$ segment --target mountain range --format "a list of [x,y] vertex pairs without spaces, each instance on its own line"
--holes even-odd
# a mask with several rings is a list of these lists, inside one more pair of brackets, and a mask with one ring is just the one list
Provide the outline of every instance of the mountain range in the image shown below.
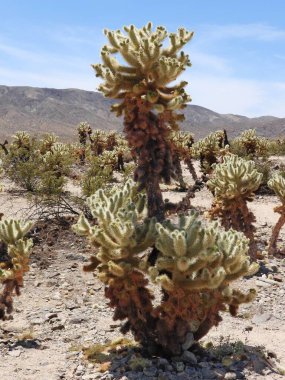
[[[24,130],[34,135],[41,135],[47,132],[53,132],[65,140],[71,140],[75,138],[76,132],[76,127],[80,122],[85,121],[89,123],[93,129],[114,130],[123,130],[123,120],[110,112],[110,107],[113,101],[105,98],[98,92],[87,91],[76,89],[62,89],[40,88],[21,86],[8,86],[0,85],[0,139],[8,138],[17,131]],[[184,110],[185,120],[181,125],[181,129],[193,133],[196,139],[204,137],[211,132],[220,129],[226,129],[230,138],[234,137],[249,128],[256,128],[257,134],[267,137],[278,137],[285,136],[285,118],[279,118],[272,116],[265,116],[250,118],[245,116],[230,114],[221,114],[197,105],[188,105]]]

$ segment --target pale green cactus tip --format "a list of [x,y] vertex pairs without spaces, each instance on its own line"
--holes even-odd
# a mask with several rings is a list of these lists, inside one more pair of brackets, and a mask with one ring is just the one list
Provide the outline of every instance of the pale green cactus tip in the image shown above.
[[123,186],[115,186],[111,192],[111,194],[101,189],[97,191],[87,199],[87,203],[90,209],[92,216],[96,218],[100,215],[102,216],[102,209],[104,213],[111,213],[114,219],[119,212],[134,209],[138,216],[145,214],[146,210],[146,199],[145,195],[137,193],[137,186],[132,180],[128,180]]
[[[92,65],[96,73],[96,76],[102,77],[104,83],[100,85],[99,90],[109,97],[120,98],[125,91],[132,92],[148,102],[153,103],[153,107],[162,112],[166,109],[179,109],[187,102],[191,100],[189,96],[184,92],[185,81],[171,88],[165,89],[164,86],[173,81],[184,71],[186,66],[191,66],[189,56],[183,52],[179,52],[187,42],[191,40],[194,32],[189,32],[183,28],[179,29],[178,33],[174,33],[168,34],[165,28],[159,27],[152,31],[151,23],[140,29],[132,25],[124,28],[125,35],[120,31],[115,31],[103,30],[109,41],[110,46],[105,45],[102,49],[101,54],[103,64],[98,64]],[[129,66],[124,66],[111,55],[119,52]],[[169,37],[170,46],[165,48],[163,43],[167,36]]]
[[241,196],[247,196],[252,194],[260,186],[262,179],[262,174],[257,171],[255,167],[255,163],[252,161],[247,161],[236,155],[226,155],[222,163],[213,165],[214,170],[212,178],[207,182],[207,186],[214,191],[217,198],[226,199],[232,199]]
[[6,243],[7,244],[11,244],[15,245],[16,244],[18,240],[23,239],[24,237],[28,232],[31,228],[33,224],[34,223],[30,221],[28,222],[24,222],[20,220],[8,219],[7,219],[0,222],[0,239]]
[[[177,227],[168,223],[162,224],[156,223],[157,236],[155,244],[161,254],[158,259],[154,268],[150,268],[149,273],[151,277],[155,282],[159,282],[165,290],[170,291],[178,287],[190,290],[199,289],[215,289],[223,285],[249,273],[253,273],[257,265],[251,266],[247,255],[249,247],[249,241],[243,234],[232,230],[222,232],[216,223],[208,226],[204,226],[199,219],[197,213],[192,213],[188,216],[180,217]],[[170,272],[172,276],[163,275],[159,275],[159,272],[164,270]]]
[[268,184],[269,188],[273,189],[282,202],[283,204],[285,201],[285,179],[279,174],[277,173],[276,172],[268,182]]
[[[97,224],[92,227],[85,217],[81,215],[76,225],[73,226],[74,231],[80,235],[87,236],[93,246],[100,248],[97,254],[97,259],[101,262],[105,264],[110,261],[114,262],[131,257],[149,248],[154,242],[156,232],[154,227],[155,223],[155,219],[144,219],[145,209],[145,196],[141,194],[136,194],[136,186],[133,181],[127,181],[124,185],[115,189],[111,195],[106,194],[102,189],[99,190],[87,200],[92,214],[97,219]],[[119,270],[116,266],[109,265],[104,267],[106,271],[118,276]],[[138,267],[141,260],[136,258]],[[123,269],[127,271],[126,262]]]

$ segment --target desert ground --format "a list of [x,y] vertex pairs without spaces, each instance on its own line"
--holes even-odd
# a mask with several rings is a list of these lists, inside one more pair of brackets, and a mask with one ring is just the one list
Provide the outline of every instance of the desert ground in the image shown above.
[[[1,380],[47,380],[136,379],[186,379],[270,379],[275,380],[283,378],[285,362],[285,256],[266,257],[260,261],[260,270],[256,275],[238,282],[236,286],[244,288],[255,287],[258,291],[257,299],[250,304],[241,306],[237,317],[233,318],[227,313],[222,313],[223,321],[204,338],[201,344],[210,348],[206,351],[198,348],[191,354],[176,358],[145,358],[136,346],[132,345],[128,348],[120,347],[119,340],[122,336],[119,331],[120,323],[112,321],[112,310],[108,307],[105,299],[103,286],[92,274],[83,272],[82,268],[92,250],[86,241],[72,233],[70,226],[73,222],[69,221],[65,226],[43,222],[32,234],[34,241],[33,253],[31,257],[31,269],[25,278],[25,285],[20,296],[15,299],[15,311],[12,319],[0,323],[0,362]],[[279,217],[272,209],[280,203],[275,195],[257,195],[250,207],[256,217],[256,237],[260,252],[265,250],[272,228]],[[28,214],[29,206],[25,194],[19,191],[14,191],[12,183],[3,180],[4,188],[0,196],[2,207],[1,211],[8,217],[24,217]],[[112,355],[107,354],[98,360],[91,360],[86,349],[91,348],[96,344],[117,340],[117,351]],[[191,201],[193,207],[197,208],[202,214],[211,206],[212,194],[204,187]],[[172,201],[180,200],[186,194],[176,191],[174,185],[170,187],[164,186],[164,197]],[[284,247],[285,231],[281,231],[279,242],[280,248]],[[185,173],[186,181],[191,185],[192,179]],[[76,191],[76,186],[71,184],[70,188]]]

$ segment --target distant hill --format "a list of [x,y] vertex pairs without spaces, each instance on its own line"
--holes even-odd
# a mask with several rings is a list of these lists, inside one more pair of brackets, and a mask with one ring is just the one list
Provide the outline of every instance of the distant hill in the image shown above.
[[[74,138],[76,125],[85,120],[95,129],[109,130],[113,129],[122,131],[123,125],[122,119],[109,112],[112,101],[103,97],[100,93],[75,89],[60,89],[25,87],[18,87],[0,86],[0,138],[7,138],[19,130],[25,130],[33,134],[42,134],[46,132],[52,132],[67,140]],[[265,116],[254,118],[230,114],[220,114],[203,107],[195,105],[188,105],[184,112],[186,119],[180,128],[193,133],[197,139],[205,136],[212,131],[225,128],[228,132],[230,139],[244,130],[251,128],[256,128],[258,134],[268,137],[285,136],[285,118],[279,118],[271,116]]]

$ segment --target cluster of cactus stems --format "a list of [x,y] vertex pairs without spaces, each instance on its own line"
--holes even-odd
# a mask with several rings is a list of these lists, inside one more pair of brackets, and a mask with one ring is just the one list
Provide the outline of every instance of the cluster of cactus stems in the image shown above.
[[213,165],[213,170],[212,177],[207,183],[207,185],[214,195],[214,199],[212,207],[208,214],[213,218],[220,217],[222,225],[227,229],[232,228],[238,231],[242,231],[250,240],[251,244],[250,253],[254,257],[255,251],[254,235],[255,229],[254,224],[255,218],[252,212],[248,209],[247,202],[252,201],[254,197],[254,193],[258,188],[262,180],[262,175],[256,170],[254,161],[247,161],[235,155],[225,155],[222,163]]
[[212,133],[203,139],[200,140],[193,144],[191,150],[194,157],[199,159],[202,172],[205,174],[210,174],[212,171],[212,165],[217,163],[219,157],[227,153],[229,147],[229,143],[226,131],[224,130],[220,130]]
[[277,222],[272,231],[272,234],[270,240],[268,249],[268,253],[272,255],[276,253],[277,249],[277,240],[281,229],[285,223],[285,179],[279,174],[275,174],[268,182],[268,186],[272,189],[273,189],[276,194],[279,198],[281,202],[281,205],[275,208],[274,207],[274,211],[280,214],[279,220]]
[[2,285],[2,289],[0,293],[0,319],[4,320],[13,311],[13,295],[20,295],[20,289],[23,285],[23,276],[29,269],[29,258],[32,245],[32,239],[26,239],[25,236],[33,224],[30,222],[25,223],[18,220],[10,220],[4,220],[0,222],[0,282]]
[[[190,347],[189,336],[193,337],[192,342],[204,336],[210,329],[221,321],[220,311],[225,311],[228,305],[231,315],[236,315],[237,309],[240,303],[251,301],[256,293],[252,289],[246,294],[230,287],[230,283],[239,277],[253,273],[256,269],[256,264],[250,264],[247,254],[248,248],[248,240],[243,234],[232,230],[222,232],[216,223],[207,226],[203,225],[195,212],[187,216],[180,216],[176,226],[168,220],[160,223],[154,218],[147,218],[146,201],[145,195],[138,193],[135,184],[129,181],[121,188],[115,188],[109,197],[103,190],[99,190],[87,200],[93,217],[97,219],[97,225],[91,225],[85,217],[81,216],[74,228],[78,234],[88,237],[92,245],[98,248],[97,254],[91,257],[91,263],[84,269],[92,271],[96,270],[99,278],[105,285],[105,295],[110,301],[109,305],[115,309],[114,320],[127,320],[120,331],[125,333],[130,330],[134,334],[135,338],[147,347],[158,347],[168,353],[177,354]],[[154,296],[147,286],[149,282],[148,276],[153,283],[161,285],[164,296],[159,306],[153,304]],[[159,256],[153,265],[142,254],[155,245]]]
[[248,157],[251,159],[255,159],[259,157],[264,157],[268,156],[270,142],[265,138],[256,135],[256,130],[254,129],[250,129],[245,131],[238,137],[233,141],[233,144],[236,145],[243,155]]
[[86,122],[81,122],[83,123],[80,123],[77,129],[79,139],[80,147],[81,145],[80,154],[80,160],[81,164],[84,164],[85,162],[86,149],[87,141],[88,137],[92,134],[92,129],[90,125]]
[[[150,217],[155,215],[162,220],[164,216],[163,200],[159,184],[163,179],[167,184],[174,175],[173,164],[173,149],[169,138],[171,130],[178,130],[177,122],[183,120],[183,115],[178,115],[175,111],[183,108],[190,98],[183,89],[188,82],[182,82],[176,85],[169,86],[190,64],[189,56],[181,50],[192,37],[193,33],[182,28],[176,33],[169,34],[164,27],[158,27],[153,31],[151,22],[139,30],[133,25],[124,28],[125,34],[119,30],[115,31],[104,30],[110,44],[102,47],[101,56],[103,63],[92,65],[96,72],[96,75],[104,80],[99,88],[105,96],[117,99],[121,99],[121,103],[115,105],[111,108],[119,116],[124,114],[124,131],[130,147],[133,153],[138,159],[138,164],[135,173],[135,178],[141,189],[147,189],[148,211]],[[114,54],[120,54],[128,65],[123,65],[115,58]],[[164,43],[168,36],[170,44],[167,48]]]

